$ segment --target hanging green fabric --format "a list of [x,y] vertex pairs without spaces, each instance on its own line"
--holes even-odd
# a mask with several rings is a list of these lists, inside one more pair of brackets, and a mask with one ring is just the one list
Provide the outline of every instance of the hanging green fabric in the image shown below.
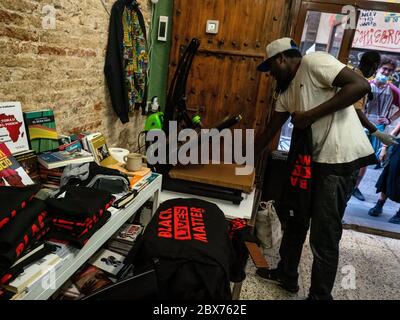
[[146,98],[147,71],[148,69],[148,56],[145,33],[139,19],[137,12],[133,7],[135,4],[125,7],[123,14],[123,27],[124,35],[123,39],[124,55],[125,78],[128,95],[129,109],[132,112],[136,105],[142,104]]

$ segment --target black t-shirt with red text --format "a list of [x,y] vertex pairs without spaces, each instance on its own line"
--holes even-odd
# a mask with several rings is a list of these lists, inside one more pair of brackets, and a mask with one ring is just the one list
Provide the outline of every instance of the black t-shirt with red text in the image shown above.
[[177,198],[163,202],[147,227],[141,240],[137,255],[135,259],[135,264],[151,263],[156,258],[159,262],[157,269],[158,280],[160,284],[161,297],[172,299],[231,299],[229,269],[233,259],[233,253],[228,231],[229,227],[223,212],[213,203],[194,198],[188,199]]

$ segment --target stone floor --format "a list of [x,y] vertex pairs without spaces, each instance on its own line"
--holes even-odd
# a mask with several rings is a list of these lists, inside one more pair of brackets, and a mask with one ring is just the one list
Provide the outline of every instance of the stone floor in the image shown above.
[[400,208],[400,204],[387,200],[383,209],[383,214],[378,217],[372,217],[367,214],[369,209],[375,205],[380,194],[376,194],[376,190],[375,185],[383,169],[378,170],[374,170],[372,165],[367,171],[359,187],[366,199],[366,201],[361,201],[353,197],[349,200],[344,219],[344,224],[355,225],[397,234],[396,236],[400,239],[400,225],[389,223],[388,221],[396,212]]
[[[350,230],[344,230],[342,239],[339,266],[333,293],[334,298],[338,300],[400,300],[400,240],[361,233]],[[311,250],[307,241],[304,248],[300,266],[300,291],[297,295],[290,294],[275,285],[267,283],[256,276],[253,262],[249,260],[247,267],[247,276],[243,284],[240,297],[241,300],[303,300],[307,295],[310,284],[310,276],[312,260]],[[277,248],[264,252],[271,267],[275,267],[279,257]]]

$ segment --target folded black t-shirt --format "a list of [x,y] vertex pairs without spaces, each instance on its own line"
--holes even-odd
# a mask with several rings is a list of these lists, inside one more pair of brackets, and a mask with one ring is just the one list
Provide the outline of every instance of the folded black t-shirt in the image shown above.
[[8,251],[12,248],[16,246],[28,228],[31,227],[35,220],[44,211],[45,207],[45,203],[41,200],[37,199],[33,199],[27,206],[18,213],[12,221],[3,227],[0,231],[0,254]]
[[80,237],[77,236],[65,230],[58,230],[55,228],[53,226],[47,236],[50,241],[60,242],[71,245],[79,249],[83,247],[93,234],[106,224],[107,220],[111,217],[111,213],[106,210],[102,216],[95,225]]
[[50,221],[47,217],[46,212],[41,212],[37,217],[34,222],[30,225],[20,237],[17,242],[15,246],[11,247],[7,252],[0,252],[0,270],[8,270],[12,265],[16,261],[21,257],[24,252],[28,249],[31,244],[40,239],[50,230]]
[[31,185],[23,187],[0,186],[0,230],[15,217],[19,211],[25,207],[33,198],[35,194],[39,191],[40,187],[39,185]]
[[106,214],[107,210],[99,210],[99,212],[95,214],[91,217],[89,217],[82,221],[64,219],[62,218],[52,218],[52,229],[58,231],[62,232],[66,232],[70,234],[75,237],[80,237],[89,232],[102,218],[104,214]]
[[53,198],[47,199],[46,203],[49,214],[53,217],[67,217],[72,220],[81,220],[87,217],[90,217],[97,213],[100,209],[108,208],[112,203],[115,198],[109,192],[86,187],[72,186],[67,185],[61,188],[59,193]]

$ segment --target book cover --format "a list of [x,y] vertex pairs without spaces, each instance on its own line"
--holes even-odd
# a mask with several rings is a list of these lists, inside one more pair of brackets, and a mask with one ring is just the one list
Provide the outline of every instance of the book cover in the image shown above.
[[135,173],[137,174],[134,175],[129,177],[131,190],[132,189],[136,189],[141,186],[142,182],[144,182],[147,178],[151,176],[152,174],[151,170],[148,168],[144,168],[140,171]]
[[71,136],[59,134],[58,136],[58,140],[59,146],[60,146],[71,143],[72,141]]
[[16,160],[35,183],[39,184],[40,182],[39,168],[36,153],[34,150],[29,150],[24,152],[13,155]]
[[135,241],[138,236],[142,231],[143,227],[141,225],[133,224],[124,224],[120,230],[119,231],[115,239],[124,243],[128,243],[133,245]]
[[78,290],[80,294],[84,295],[88,295],[106,286],[113,284],[110,278],[108,278],[107,274],[95,266],[87,263],[84,267],[72,276],[71,280]]
[[8,148],[12,154],[24,151],[29,150],[29,146],[21,105],[19,102],[0,102],[0,143],[5,143]]
[[115,158],[113,158],[110,152],[106,143],[105,137],[100,133],[92,137],[88,137],[88,141],[89,147],[93,154],[97,163],[102,166],[109,166],[115,164],[119,163],[118,162]]
[[54,298],[56,300],[77,300],[83,297],[83,296],[76,285],[70,280],[68,280],[60,289],[56,294]]
[[60,151],[77,152],[75,151],[79,152],[82,150],[82,146],[80,141],[79,140],[75,140],[75,141],[65,144],[59,146],[58,149]]
[[105,272],[114,276],[116,276],[121,269],[125,265],[123,264],[125,257],[117,253],[107,249],[102,249],[95,255],[94,255],[92,259],[90,259],[89,263],[97,267]]
[[26,126],[28,130],[28,134],[31,146],[31,150],[32,149],[39,153],[53,150],[58,148],[59,144],[53,110],[49,109],[46,110],[27,112],[24,113],[25,121]]
[[0,143],[0,185],[12,186],[21,187],[28,185],[34,184],[33,180],[29,176],[22,167],[11,154],[10,150],[8,148],[5,143]]
[[131,183],[131,189],[135,190],[138,192],[140,192],[142,190],[154,180],[157,178],[157,174],[150,172],[149,174],[142,178],[132,186],[132,180]]
[[38,155],[38,162],[48,169],[52,169],[62,167],[71,164],[77,164],[95,161],[93,155],[84,150],[79,151],[81,152],[72,152],[72,153],[65,151],[48,152]]

